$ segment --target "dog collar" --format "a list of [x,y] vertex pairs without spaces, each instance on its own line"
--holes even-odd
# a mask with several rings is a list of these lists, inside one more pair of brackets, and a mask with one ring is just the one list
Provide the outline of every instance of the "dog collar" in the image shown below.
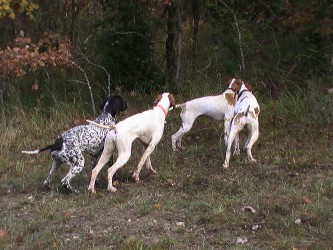
[[242,94],[245,92],[250,91],[247,89],[245,89],[241,91],[238,95],[237,101],[238,100],[239,100]]
[[166,118],[167,115],[167,112],[165,108],[162,106],[158,104],[154,107],[159,107],[164,113]]
[[231,88],[227,88],[227,90],[232,90],[233,92],[237,92],[236,89]]

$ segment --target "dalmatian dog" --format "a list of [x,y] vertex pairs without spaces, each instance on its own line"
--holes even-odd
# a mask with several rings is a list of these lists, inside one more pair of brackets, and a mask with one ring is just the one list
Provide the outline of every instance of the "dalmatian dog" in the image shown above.
[[[109,129],[100,127],[95,125],[90,124],[88,125],[81,125],[70,129],[60,134],[56,139],[54,143],[43,148],[32,151],[22,151],[22,153],[29,154],[37,154],[44,151],[49,150],[51,151],[52,163],[50,171],[48,176],[44,182],[45,187],[50,188],[50,184],[55,172],[62,163],[66,163],[70,168],[68,173],[61,181],[62,185],[69,191],[75,193],[79,192],[73,188],[70,183],[73,177],[80,173],[84,166],[85,160],[83,153],[88,153],[91,157],[91,164],[92,170],[95,166],[98,158],[103,150],[105,137]],[[117,95],[110,95],[112,96],[106,97],[100,105],[102,111],[101,115],[94,120],[96,123],[111,126],[115,126],[116,118],[123,111],[127,110],[127,102],[121,97]]]

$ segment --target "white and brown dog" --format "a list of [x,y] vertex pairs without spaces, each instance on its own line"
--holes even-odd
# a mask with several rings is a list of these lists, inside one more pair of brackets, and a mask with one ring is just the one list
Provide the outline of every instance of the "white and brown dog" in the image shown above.
[[[251,162],[257,161],[253,157],[251,151],[252,147],[257,140],[259,136],[259,124],[258,117],[260,112],[260,108],[256,98],[252,93],[249,85],[242,83],[240,90],[238,94],[237,101],[234,108],[234,115],[231,123],[230,130],[227,143],[227,147],[223,167],[224,169],[228,168],[229,164],[230,157],[231,151],[231,146],[235,139],[235,144],[238,144],[239,138],[238,134],[246,125],[249,130],[249,135],[244,147],[245,152],[246,150],[248,160]],[[235,154],[239,153],[236,149]]]
[[242,81],[238,79],[232,79],[226,83],[228,86],[227,90],[225,90],[223,94],[215,96],[208,96],[195,99],[188,101],[185,103],[176,105],[176,108],[182,108],[180,116],[182,121],[182,125],[176,133],[172,135],[172,146],[173,150],[177,150],[178,148],[182,148],[181,141],[183,136],[192,128],[193,124],[197,117],[204,115],[218,121],[224,119],[224,137],[225,145],[227,145],[227,140],[230,128],[230,124],[233,117],[234,106],[236,102],[237,94],[241,87]]
[[98,174],[103,167],[108,161],[112,154],[112,153],[116,147],[118,152],[118,157],[116,161],[108,170],[108,186],[107,190],[114,193],[117,189],[113,186],[112,179],[117,170],[123,166],[130,159],[132,144],[135,139],[138,139],[147,147],[137,166],[135,171],[131,177],[137,182],[139,181],[139,175],[144,163],[151,172],[156,173],[151,164],[150,156],[162,137],[164,129],[165,120],[170,106],[175,106],[175,101],[173,95],[168,93],[164,93],[158,96],[154,103],[155,104],[154,108],[132,116],[116,124],[113,130],[109,131],[106,138],[103,152],[96,167],[92,171],[91,180],[88,189],[91,193],[95,193],[95,181]]

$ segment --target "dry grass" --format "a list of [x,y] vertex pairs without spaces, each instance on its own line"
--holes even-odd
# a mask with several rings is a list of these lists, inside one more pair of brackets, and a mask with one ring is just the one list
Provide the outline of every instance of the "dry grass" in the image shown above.
[[[96,195],[90,195],[86,191],[91,172],[87,167],[72,183],[82,192],[78,195],[68,194],[59,184],[67,169],[64,165],[57,174],[50,192],[45,190],[42,183],[49,171],[50,161],[48,153],[32,156],[19,154],[22,149],[37,148],[51,142],[58,132],[72,126],[75,119],[83,120],[91,115],[81,109],[79,113],[72,103],[62,104],[58,101],[53,108],[40,114],[40,110],[15,108],[5,115],[1,121],[0,134],[2,141],[0,145],[0,204],[0,245],[2,249],[189,249],[327,249],[333,248],[332,234],[333,180],[333,152],[332,99],[324,99],[319,105],[317,97],[303,99],[300,94],[296,99],[286,95],[277,100],[259,100],[262,108],[260,139],[254,147],[254,156],[259,160],[258,164],[248,164],[243,154],[240,158],[233,158],[228,171],[221,171],[224,148],[219,142],[221,123],[202,118],[197,120],[192,131],[184,139],[185,150],[172,153],[170,139],[180,124],[177,110],[168,116],[164,136],[152,156],[152,162],[158,173],[153,176],[142,170],[141,183],[133,183],[130,179],[130,174],[141,155],[138,143],[134,143],[133,154],[129,162],[118,174],[118,193],[110,195],[106,191],[106,169],[101,172],[101,182]],[[131,106],[122,118],[146,109],[154,98],[146,96],[135,97],[125,96]],[[254,214],[248,209],[242,210],[245,205],[256,209]],[[175,185],[170,185],[166,179],[172,179]],[[325,114],[317,113],[324,108]]]

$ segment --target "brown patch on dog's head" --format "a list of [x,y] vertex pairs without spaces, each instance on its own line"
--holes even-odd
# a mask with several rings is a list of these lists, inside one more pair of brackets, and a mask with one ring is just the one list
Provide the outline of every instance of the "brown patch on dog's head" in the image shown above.
[[235,93],[227,93],[226,92],[225,97],[227,101],[228,105],[234,106],[236,102]]
[[158,95],[153,103],[153,105],[157,105],[162,98],[162,95]]
[[175,99],[173,95],[174,94],[169,94],[168,97],[170,101],[170,106],[174,107],[173,108],[174,111],[175,109],[176,104]]
[[244,82],[240,79],[232,79],[234,80],[233,83],[231,79],[230,83],[231,83],[230,89],[231,87],[234,91],[239,92],[239,90],[240,90],[243,83]]

